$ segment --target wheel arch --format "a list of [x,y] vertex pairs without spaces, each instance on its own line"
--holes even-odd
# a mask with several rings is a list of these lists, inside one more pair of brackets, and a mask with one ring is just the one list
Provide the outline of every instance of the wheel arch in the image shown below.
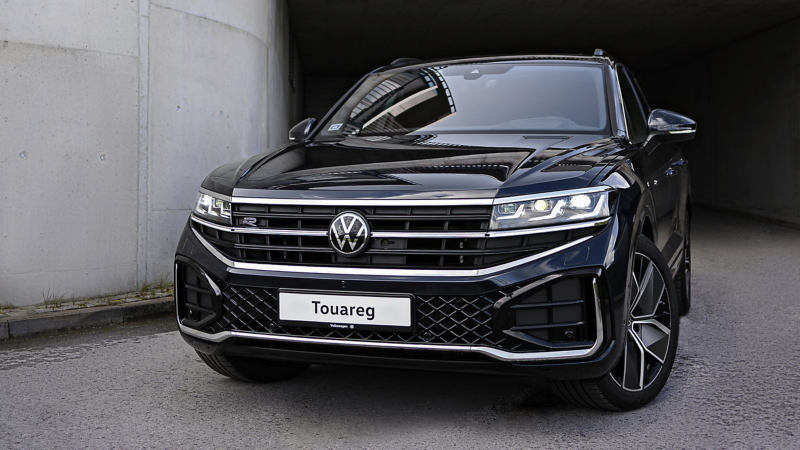
[[641,221],[638,234],[646,237],[655,243],[655,237],[653,224],[651,219],[646,215],[644,215]]

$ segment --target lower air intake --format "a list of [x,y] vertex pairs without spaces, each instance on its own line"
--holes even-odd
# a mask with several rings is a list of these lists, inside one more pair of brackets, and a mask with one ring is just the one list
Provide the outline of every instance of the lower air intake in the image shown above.
[[177,299],[178,317],[182,324],[194,328],[201,328],[219,319],[222,311],[221,299],[217,296],[205,275],[199,270],[179,261],[176,265],[176,281],[175,292]]

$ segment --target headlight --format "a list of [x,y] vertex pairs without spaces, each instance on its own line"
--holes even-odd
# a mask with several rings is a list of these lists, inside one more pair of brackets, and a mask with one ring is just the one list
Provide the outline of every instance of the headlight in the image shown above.
[[512,202],[496,203],[493,208],[490,229],[493,230],[527,228],[601,219],[610,217],[609,196],[609,190],[598,191],[597,189],[591,188],[559,193],[530,196],[525,198],[521,201]]
[[202,217],[213,221],[227,224],[231,224],[231,207],[228,201],[199,192],[193,212]]

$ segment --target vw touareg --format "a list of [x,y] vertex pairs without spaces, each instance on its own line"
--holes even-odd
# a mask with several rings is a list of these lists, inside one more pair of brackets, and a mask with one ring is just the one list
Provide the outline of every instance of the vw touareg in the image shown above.
[[182,336],[214,371],[238,380],[265,382],[292,378],[312,364],[343,364],[541,376],[548,379],[561,399],[580,405],[616,410],[634,409],[652,400],[664,386],[676,357],[679,319],[690,307],[690,176],[684,156],[674,142],[693,138],[697,125],[682,115],[650,107],[631,71],[603,51],[588,56],[530,55],[427,61],[403,59],[365,75],[321,120],[307,119],[290,130],[290,144],[216,169],[203,182],[178,246],[175,261],[177,316]]

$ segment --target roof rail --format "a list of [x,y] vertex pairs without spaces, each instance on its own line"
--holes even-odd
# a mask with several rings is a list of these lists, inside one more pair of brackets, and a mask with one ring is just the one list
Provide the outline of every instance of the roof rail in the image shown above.
[[606,51],[602,49],[595,49],[593,55],[593,56],[600,57],[605,57],[615,61],[617,61],[617,58],[616,58],[612,55]]
[[389,64],[392,66],[396,66],[413,63],[419,62],[423,61],[422,60],[415,58],[398,58],[396,59]]

